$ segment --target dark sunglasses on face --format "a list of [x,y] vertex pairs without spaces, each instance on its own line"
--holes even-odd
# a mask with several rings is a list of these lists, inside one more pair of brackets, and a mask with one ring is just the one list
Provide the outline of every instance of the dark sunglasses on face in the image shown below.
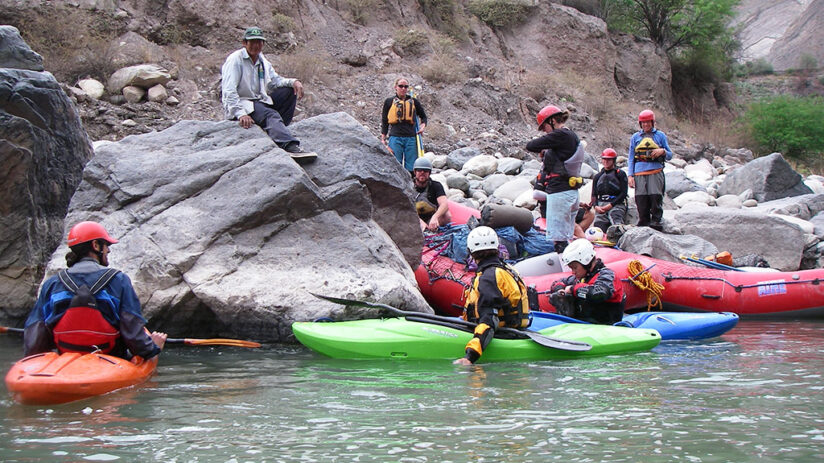
[[410,86],[408,85],[397,85],[398,88],[407,88]]

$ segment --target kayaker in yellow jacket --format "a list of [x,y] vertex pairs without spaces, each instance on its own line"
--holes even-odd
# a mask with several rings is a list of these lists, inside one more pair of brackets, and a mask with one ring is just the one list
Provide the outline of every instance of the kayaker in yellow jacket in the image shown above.
[[49,278],[43,285],[38,298],[26,322],[24,332],[24,355],[31,355],[56,349],[60,352],[99,352],[127,358],[137,355],[145,359],[155,357],[164,347],[167,335],[160,332],[149,333],[145,327],[146,321],[143,317],[139,300],[129,278],[124,273],[108,268],[109,247],[117,242],[99,223],[87,221],[76,224],[69,232],[67,240],[70,250],[66,257],[68,268]]
[[514,269],[504,263],[499,257],[499,241],[496,233],[491,227],[479,226],[470,232],[467,239],[467,246],[472,257],[478,264],[477,273],[466,295],[465,316],[467,320],[477,324],[473,337],[466,345],[465,356],[454,361],[455,364],[469,365],[477,361],[494,336],[495,329],[500,326],[522,329],[529,325],[528,312],[529,311],[526,287]]

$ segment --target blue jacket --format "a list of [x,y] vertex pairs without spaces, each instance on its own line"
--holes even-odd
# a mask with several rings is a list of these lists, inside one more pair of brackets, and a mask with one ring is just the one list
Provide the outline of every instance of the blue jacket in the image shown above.
[[[628,175],[632,176],[638,173],[655,170],[663,168],[663,163],[672,159],[673,154],[668,144],[667,136],[660,130],[653,128],[651,133],[646,133],[642,131],[638,131],[631,137],[628,155]],[[664,158],[650,162],[637,160],[635,156],[635,149],[644,137],[651,137],[658,146],[666,150],[666,154]]]
[[[109,323],[119,331],[125,348],[133,355],[138,355],[146,359],[156,356],[160,351],[144,328],[146,321],[142,314],[140,302],[127,275],[119,271],[112,279],[95,297],[98,302],[98,308]],[[55,348],[52,329],[62,316],[69,305],[74,294],[54,275],[44,282],[37,300],[25,323],[24,338],[24,354],[29,355],[49,351]],[[92,258],[84,258],[68,269],[69,276],[78,285],[92,286],[108,268],[100,265]],[[126,357],[125,352],[124,350],[120,355]]]

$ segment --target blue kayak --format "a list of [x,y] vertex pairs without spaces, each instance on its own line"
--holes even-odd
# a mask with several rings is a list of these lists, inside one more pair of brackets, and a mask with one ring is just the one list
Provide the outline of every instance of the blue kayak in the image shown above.
[[[710,338],[722,335],[733,328],[737,323],[739,319],[737,314],[729,312],[711,312],[703,313],[681,312],[641,312],[625,315],[622,321],[614,325],[657,330],[660,334],[662,341],[671,340],[693,340]],[[537,331],[560,324],[569,323],[588,323],[583,321],[554,313],[540,312],[533,311],[529,314],[532,321],[529,329]]]

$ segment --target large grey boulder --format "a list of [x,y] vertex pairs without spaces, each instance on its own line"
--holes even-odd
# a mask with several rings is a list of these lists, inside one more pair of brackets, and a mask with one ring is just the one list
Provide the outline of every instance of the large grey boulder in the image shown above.
[[803,183],[803,179],[786,161],[780,153],[774,153],[767,156],[758,158],[727,174],[725,179],[718,187],[718,196],[729,194],[739,194],[750,188],[753,192],[753,197],[759,202],[770,201],[775,199],[812,193],[812,190]]
[[729,251],[734,257],[755,254],[763,256],[772,267],[785,271],[793,271],[799,268],[805,243],[804,232],[799,226],[777,216],[768,215],[748,209],[738,209],[707,207],[673,211],[669,210],[664,211],[665,224],[667,231],[698,236],[712,243],[720,251]]
[[755,210],[768,214],[781,214],[799,218],[804,220],[808,220],[824,211],[824,194],[809,194],[784,198],[758,204]]
[[681,170],[674,170],[665,173],[666,191],[665,195],[671,198],[675,198],[686,192],[701,191],[706,191],[706,189],[691,179]]
[[[51,74],[32,70],[31,61],[20,64],[24,69],[0,68],[0,188],[3,192],[3,204],[0,208],[0,284],[0,322],[18,321],[28,313],[36,296],[37,286],[43,275],[45,263],[63,238],[63,221],[70,199],[81,179],[83,167],[92,155],[91,145],[78,115],[67,96]],[[3,55],[8,56],[30,56],[33,52],[20,40],[6,40],[17,33],[15,28],[0,27]],[[10,50],[5,47],[12,43],[16,48]],[[5,60],[5,65],[14,64]]]
[[[383,151],[369,131],[343,112],[311,118],[292,125],[304,147],[319,151],[319,160],[303,169],[256,127],[244,131],[236,122],[183,121],[161,132],[127,137],[119,142],[101,145],[85,170],[83,182],[73,198],[66,226],[88,219],[101,221],[120,242],[112,248],[111,265],[126,272],[132,279],[151,327],[179,335],[246,337],[266,341],[291,340],[291,322],[327,317],[364,317],[363,311],[345,312],[343,307],[314,298],[311,293],[370,300],[418,311],[432,311],[418,292],[409,259],[419,262],[422,237],[411,199],[411,180],[401,166]],[[64,266],[62,246],[53,256],[48,268],[49,274]]]
[[0,68],[6,68],[35,71],[43,71],[44,69],[42,58],[39,54],[33,51],[24,41],[20,35],[18,29],[12,26],[4,25],[0,27]]

